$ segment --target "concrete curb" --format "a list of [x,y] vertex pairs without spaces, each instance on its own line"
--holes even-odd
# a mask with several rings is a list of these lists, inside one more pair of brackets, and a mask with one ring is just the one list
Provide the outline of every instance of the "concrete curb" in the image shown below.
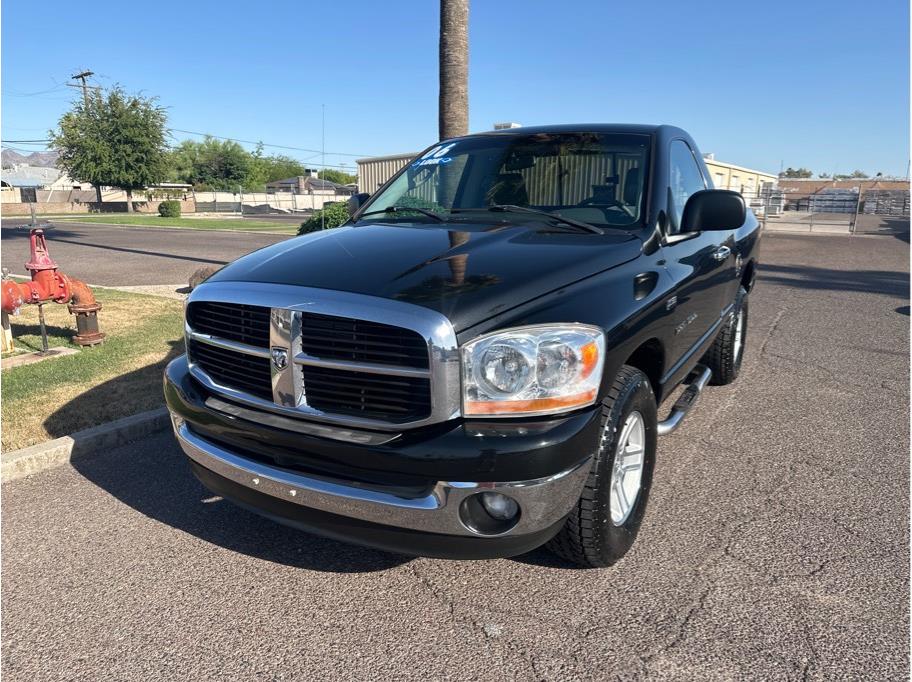
[[166,407],[144,412],[87,429],[50,441],[10,452],[4,452],[0,458],[0,482],[4,483],[68,463],[87,456],[100,449],[108,449],[120,446],[166,428],[170,425],[170,419]]
[[273,231],[264,228],[258,230],[252,229],[248,230],[225,228],[207,228],[183,226],[153,225],[128,225],[111,223],[89,222],[81,222],[77,220],[63,219],[56,219],[59,223],[76,225],[88,227],[95,226],[110,228],[154,230],[186,230],[204,232],[217,232],[219,233],[230,232],[253,235],[259,234],[274,235],[289,237],[298,236],[294,233]]
[[788,223],[782,224],[770,223],[766,223],[764,229],[770,232],[779,232],[809,234],[822,235],[844,235],[849,236],[853,234],[848,226],[832,226],[821,224],[808,224]]

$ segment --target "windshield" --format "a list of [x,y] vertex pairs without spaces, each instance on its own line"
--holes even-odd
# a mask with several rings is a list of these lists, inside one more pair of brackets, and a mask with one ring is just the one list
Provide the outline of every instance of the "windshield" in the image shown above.
[[[405,208],[420,208],[449,218],[451,214],[488,210],[493,206],[517,206],[550,212],[592,225],[622,227],[638,224],[641,217],[650,139],[647,135],[579,132],[571,133],[478,136],[440,143],[413,160],[386,189],[372,198],[364,214],[374,213],[362,219],[392,222],[431,218]],[[524,212],[498,213],[498,219],[533,221],[536,217]],[[396,211],[383,212],[395,206]]]

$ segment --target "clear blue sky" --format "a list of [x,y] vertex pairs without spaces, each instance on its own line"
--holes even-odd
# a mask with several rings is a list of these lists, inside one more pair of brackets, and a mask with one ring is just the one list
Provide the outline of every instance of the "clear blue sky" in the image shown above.
[[[909,155],[909,14],[906,0],[851,1],[654,2],[474,0],[470,23],[470,129],[487,130],[497,120],[530,124],[569,122],[662,122],[680,125],[693,134],[702,150],[734,163],[776,172],[783,164],[833,173],[856,169],[904,176]],[[76,69],[91,68],[102,87],[116,83],[157,97],[168,109],[171,128],[319,150],[321,103],[326,105],[326,150],[354,156],[327,155],[327,164],[354,163],[355,157],[414,151],[436,140],[438,8],[435,0],[274,3],[190,2],[123,3],[101,0],[79,5],[54,0],[37,6],[24,0],[8,0],[2,4],[2,140],[44,138],[76,92],[62,85]],[[303,159],[313,154],[295,151],[288,154]]]

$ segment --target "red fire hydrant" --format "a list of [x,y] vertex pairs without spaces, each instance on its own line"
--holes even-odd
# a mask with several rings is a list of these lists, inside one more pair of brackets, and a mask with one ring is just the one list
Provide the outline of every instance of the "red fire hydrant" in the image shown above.
[[99,331],[97,313],[101,308],[89,287],[83,282],[59,272],[57,264],[49,255],[43,229],[35,228],[30,231],[30,260],[24,265],[31,274],[31,280],[27,282],[2,281],[2,300],[0,306],[5,313],[17,314],[23,304],[43,304],[51,301],[61,304],[68,303],[68,311],[76,316],[77,334],[74,339],[77,344],[87,346],[99,344],[104,340],[105,334]]

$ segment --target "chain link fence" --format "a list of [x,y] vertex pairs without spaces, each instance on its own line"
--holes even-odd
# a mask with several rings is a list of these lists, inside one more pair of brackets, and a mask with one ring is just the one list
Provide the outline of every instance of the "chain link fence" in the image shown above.
[[767,226],[785,230],[858,234],[898,233],[909,232],[910,218],[910,190],[883,189],[829,188],[811,193],[794,192],[768,186],[752,193],[742,192],[749,206]]

